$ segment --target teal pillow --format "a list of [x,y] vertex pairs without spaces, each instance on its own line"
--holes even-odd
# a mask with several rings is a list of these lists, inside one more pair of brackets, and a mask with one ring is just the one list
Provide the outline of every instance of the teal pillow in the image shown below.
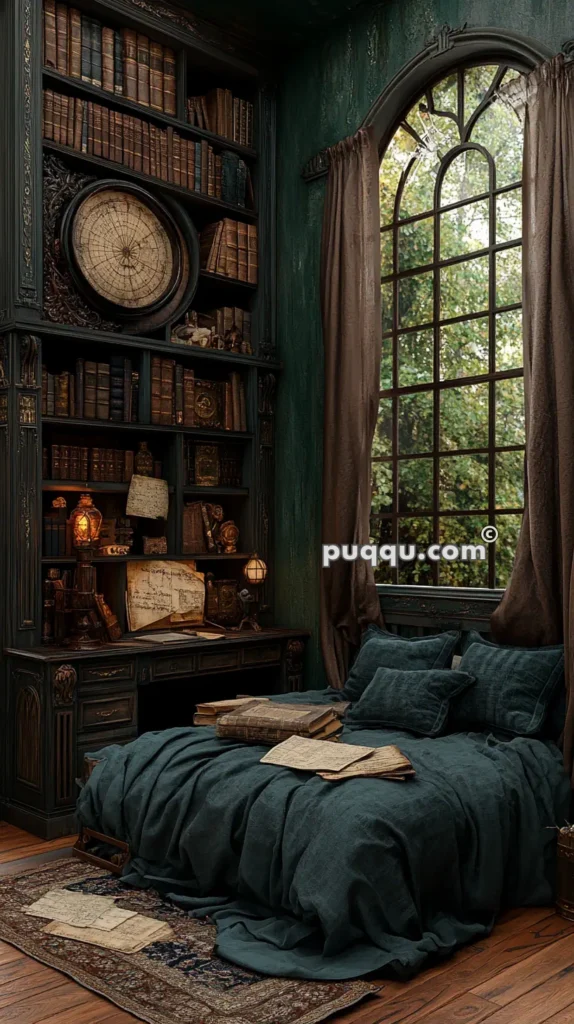
[[475,676],[476,684],[453,702],[449,719],[449,728],[455,731],[492,728],[516,735],[534,735],[540,731],[557,689],[564,681],[564,645],[529,648],[497,645],[484,639],[479,633],[472,631],[459,666],[460,670]]
[[372,625],[365,630],[361,642],[361,646],[342,691],[343,699],[356,702],[373,678],[378,668],[390,668],[404,670],[423,670],[450,666],[452,655],[460,636],[457,631],[449,631],[437,635],[406,638],[384,631],[380,627]]
[[431,737],[439,736],[444,731],[448,716],[450,699],[461,693],[473,684],[474,678],[466,672],[444,669],[436,669],[403,671],[399,669],[378,668],[372,680],[364,691],[359,701],[346,712],[345,722],[366,725],[370,727],[392,727]]

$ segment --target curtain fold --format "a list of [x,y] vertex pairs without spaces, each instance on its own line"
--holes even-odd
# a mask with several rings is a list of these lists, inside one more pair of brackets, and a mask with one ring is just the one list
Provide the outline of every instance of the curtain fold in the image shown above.
[[[356,135],[333,146],[329,151],[330,167],[326,189],[321,249],[321,295],[325,369],[322,543],[342,545],[368,543],[371,496],[370,451],[377,418],[381,351],[380,246],[378,179],[379,165],[378,152],[371,129],[360,129]],[[340,559],[321,571],[321,642],[328,681],[332,687],[342,687],[347,674],[350,646],[359,643],[361,629],[369,622],[383,623],[371,565],[363,560],[347,561]]]
[[565,768],[572,774],[574,734],[574,637],[574,327],[574,71],[561,54],[510,86],[505,97],[524,119],[523,214],[523,319],[526,429],[526,508],[510,583],[490,623],[495,637],[504,642],[526,646],[564,642],[568,709],[564,737]]

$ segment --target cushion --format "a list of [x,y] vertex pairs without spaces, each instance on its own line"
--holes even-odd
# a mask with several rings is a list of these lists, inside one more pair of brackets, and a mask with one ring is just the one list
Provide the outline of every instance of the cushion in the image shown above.
[[394,727],[431,737],[437,736],[444,732],[447,721],[450,700],[474,683],[473,677],[467,673],[448,669],[404,670],[380,667],[358,701],[347,712],[345,722],[359,723],[373,727]]
[[497,645],[484,639],[479,633],[472,631],[460,663],[460,670],[470,673],[476,680],[476,684],[453,701],[449,718],[449,728],[455,731],[490,728],[499,729],[514,735],[533,735],[539,732],[558,687],[564,683],[564,645],[530,648]]
[[436,668],[446,668],[450,663],[454,649],[461,635],[455,631],[449,631],[437,635],[408,638],[389,633],[377,626],[372,625],[367,628],[363,634],[360,648],[343,689],[343,700],[358,701],[379,667],[406,670],[420,670]]

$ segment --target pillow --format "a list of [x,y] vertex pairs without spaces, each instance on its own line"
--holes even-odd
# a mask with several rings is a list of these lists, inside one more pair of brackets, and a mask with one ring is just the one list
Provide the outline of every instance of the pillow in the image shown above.
[[496,728],[515,735],[533,735],[540,731],[552,700],[559,685],[563,684],[564,670],[564,645],[530,648],[497,645],[484,639],[479,633],[472,631],[460,663],[460,669],[476,677],[476,685],[454,701],[451,710],[449,726],[456,731],[465,731],[472,728]]
[[431,737],[438,736],[444,729],[447,720],[450,699],[472,685],[475,679],[467,673],[448,669],[406,670],[380,667],[356,704],[346,712],[345,722],[367,724],[372,727],[394,727]]
[[372,624],[365,631],[361,640],[361,646],[342,691],[344,700],[357,701],[373,678],[376,671],[380,667],[404,670],[419,670],[448,667],[460,634],[455,631],[448,631],[438,635],[407,638],[387,632]]

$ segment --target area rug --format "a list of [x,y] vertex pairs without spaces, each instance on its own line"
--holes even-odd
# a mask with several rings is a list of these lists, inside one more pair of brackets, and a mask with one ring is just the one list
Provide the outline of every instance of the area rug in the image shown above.
[[[214,955],[215,927],[209,920],[195,920],[154,890],[133,890],[115,876],[73,858],[64,858],[0,879],[0,937],[41,962],[59,970],[87,988],[151,1024],[316,1024],[379,991],[382,986],[360,981],[322,982],[268,977],[234,965]],[[90,894],[120,896],[115,905],[170,923],[175,936],[170,941],[154,942],[138,953],[126,954],[48,934],[42,930],[47,921],[24,914],[21,909],[55,887]]]

